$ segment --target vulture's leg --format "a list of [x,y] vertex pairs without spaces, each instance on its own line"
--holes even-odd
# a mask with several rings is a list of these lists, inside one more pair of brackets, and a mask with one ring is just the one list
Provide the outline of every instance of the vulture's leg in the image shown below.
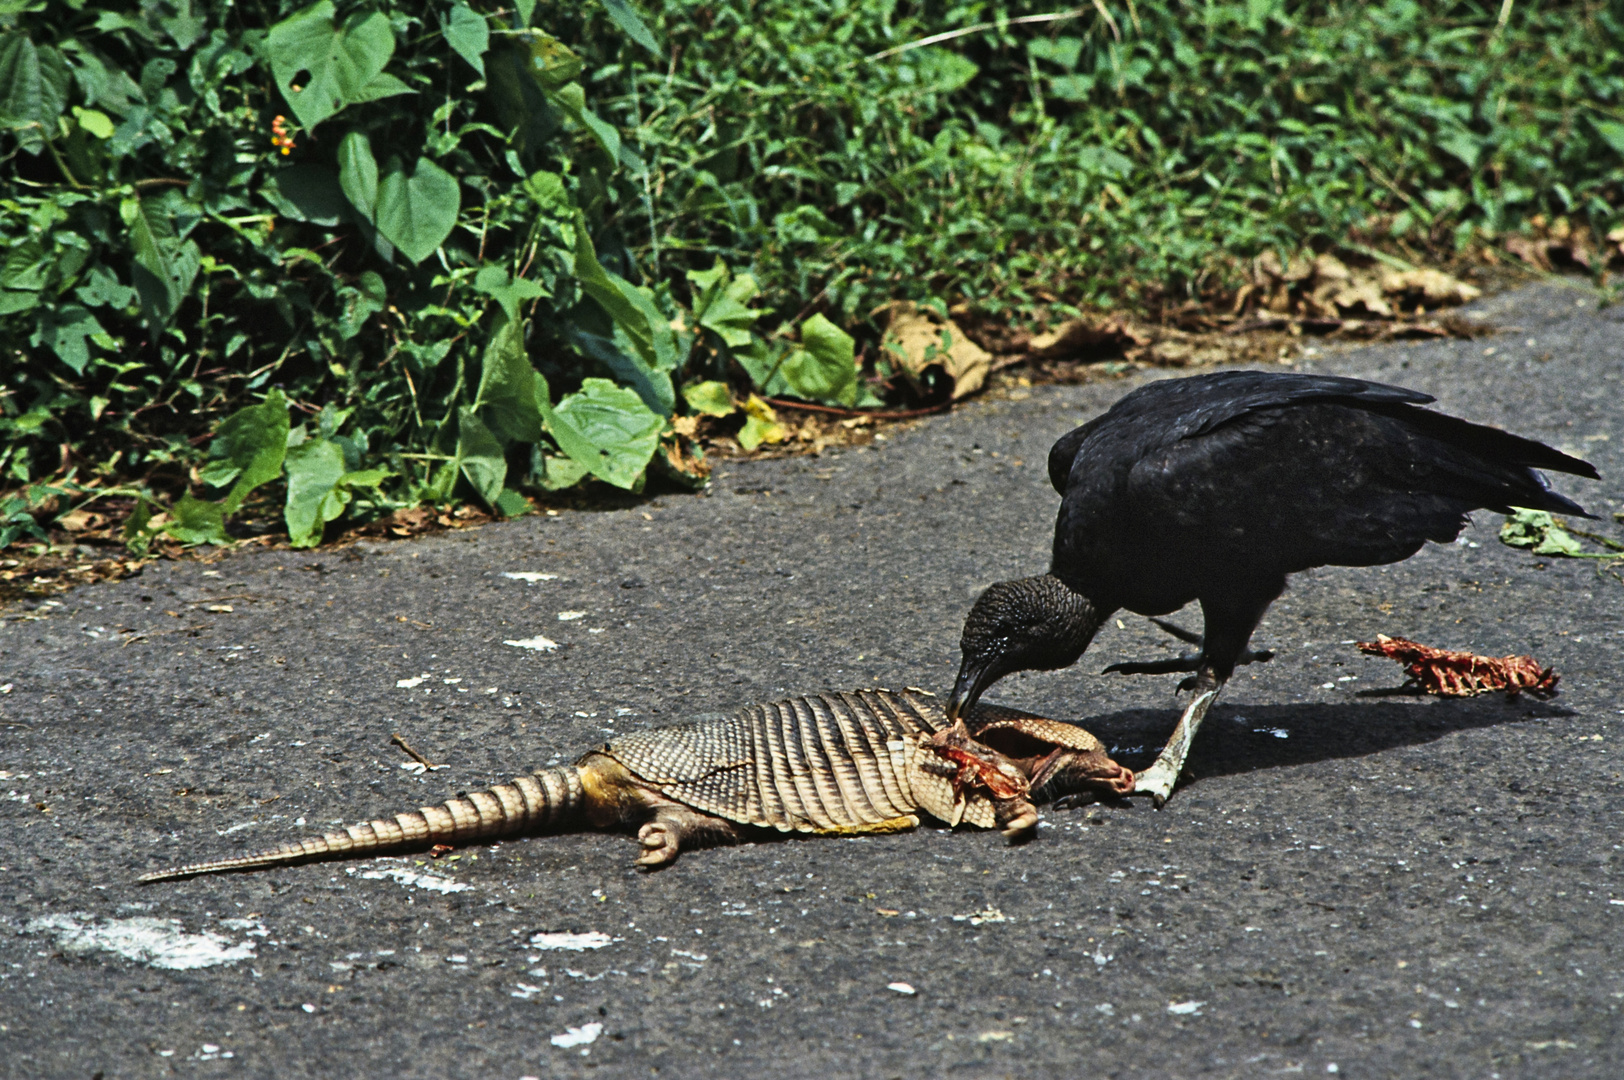
[[[1110,665],[1101,673],[1148,674],[1158,674],[1199,671],[1205,654],[1199,651],[1167,660],[1148,662],[1124,662]],[[1150,621],[1169,634],[1185,642],[1199,645],[1202,640],[1200,636],[1162,619],[1152,617]],[[1258,650],[1244,649],[1236,661],[1237,666],[1271,661],[1275,655],[1273,650]]]
[[1163,751],[1149,769],[1139,773],[1133,794],[1150,796],[1157,807],[1164,805],[1178,780],[1197,730],[1237,665],[1248,654],[1247,643],[1267,607],[1284,589],[1282,578],[1271,587],[1255,588],[1239,598],[1202,598],[1205,631],[1196,675],[1182,683],[1179,690],[1193,689],[1195,696],[1183,713]]
[[1159,809],[1169,798],[1181,772],[1195,734],[1221,689],[1221,685],[1199,691],[1181,716],[1168,742],[1155,762],[1147,769],[1138,774],[1132,795],[1149,795]]

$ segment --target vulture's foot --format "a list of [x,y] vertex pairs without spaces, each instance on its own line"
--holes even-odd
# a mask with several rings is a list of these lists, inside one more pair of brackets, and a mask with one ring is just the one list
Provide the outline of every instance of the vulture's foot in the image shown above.
[[[1184,766],[1193,737],[1222,687],[1214,686],[1199,693],[1182,714],[1166,746],[1155,762],[1147,769],[1138,773],[1132,794],[1149,796],[1157,808],[1163,806],[1170,797]],[[1211,678],[1210,673],[1202,672],[1196,678],[1204,681]]]

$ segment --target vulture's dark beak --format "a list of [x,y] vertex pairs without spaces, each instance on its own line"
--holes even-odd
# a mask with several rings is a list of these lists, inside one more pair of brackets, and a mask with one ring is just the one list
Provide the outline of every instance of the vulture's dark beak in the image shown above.
[[997,679],[989,666],[978,664],[966,655],[961,664],[961,668],[947,706],[946,715],[950,722],[958,720],[960,716],[973,710],[984,690]]

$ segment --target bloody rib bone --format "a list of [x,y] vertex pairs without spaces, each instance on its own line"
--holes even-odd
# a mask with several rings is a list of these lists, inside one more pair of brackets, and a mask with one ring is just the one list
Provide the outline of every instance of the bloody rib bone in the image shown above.
[[1427,693],[1446,697],[1467,697],[1494,690],[1503,690],[1513,697],[1523,690],[1542,696],[1554,693],[1559,677],[1552,668],[1544,668],[1531,656],[1486,657],[1468,652],[1438,649],[1408,640],[1379,634],[1375,642],[1357,642],[1358,648],[1368,654],[1387,656],[1403,664],[1406,675]]

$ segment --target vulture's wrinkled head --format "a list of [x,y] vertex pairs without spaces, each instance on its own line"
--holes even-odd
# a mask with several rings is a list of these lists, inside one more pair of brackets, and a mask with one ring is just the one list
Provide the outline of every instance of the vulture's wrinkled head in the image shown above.
[[1075,663],[1088,646],[1105,617],[1087,597],[1068,588],[1053,574],[995,583],[978,598],[966,620],[961,637],[961,668],[947,709],[950,720],[971,709],[986,689],[1008,673],[1024,670],[1055,670]]

